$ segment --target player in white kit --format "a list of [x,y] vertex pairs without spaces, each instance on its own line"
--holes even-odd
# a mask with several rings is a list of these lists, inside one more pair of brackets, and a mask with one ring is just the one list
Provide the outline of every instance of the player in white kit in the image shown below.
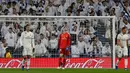
[[128,58],[127,60],[128,54],[128,35],[126,33],[127,29],[126,31],[126,27],[123,27],[121,32],[118,36],[117,38],[117,42],[118,50],[117,51],[118,59],[116,63],[116,69],[118,69],[118,65],[122,58],[124,58],[124,60],[125,68],[123,69],[128,70],[127,66],[128,68]]
[[33,54],[35,46],[34,38],[34,34],[30,31],[30,26],[28,23],[25,27],[25,31],[23,33],[22,31],[21,37],[21,41],[20,42],[23,48],[23,55],[22,66],[22,70],[24,70],[24,65],[27,59],[27,66],[26,64],[27,68],[27,72],[29,70],[30,64],[30,59]]

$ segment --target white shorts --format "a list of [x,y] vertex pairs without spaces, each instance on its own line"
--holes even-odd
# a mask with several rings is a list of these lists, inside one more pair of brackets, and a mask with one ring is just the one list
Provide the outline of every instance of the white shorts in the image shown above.
[[33,54],[32,49],[28,48],[30,49],[27,48],[24,48],[23,51],[23,56],[27,56],[28,55],[32,56]]
[[126,47],[123,48],[119,47],[118,46],[117,55],[120,59],[121,58],[124,56],[128,56],[128,48]]

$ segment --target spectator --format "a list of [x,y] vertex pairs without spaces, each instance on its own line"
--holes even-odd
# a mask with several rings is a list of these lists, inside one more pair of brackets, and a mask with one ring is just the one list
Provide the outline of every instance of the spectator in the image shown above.
[[47,49],[48,47],[48,40],[49,39],[45,38],[44,34],[40,34],[41,43],[44,44]]
[[73,26],[71,33],[70,31],[71,38],[72,36],[71,41],[71,51],[72,57],[80,57],[80,52],[78,47],[77,46],[77,36],[78,38],[77,34],[78,36],[77,27],[74,23]]
[[2,8],[1,4],[0,6],[0,15],[3,15],[4,14]]
[[17,39],[14,51],[13,56],[15,58],[17,58],[22,57],[22,53],[24,48],[22,48],[22,45],[20,41],[21,39],[21,33],[18,33],[17,36],[18,36]]
[[116,5],[111,8],[115,8],[115,11],[117,19],[119,19],[120,16],[122,11],[123,11],[121,7],[120,8],[120,4],[121,3],[117,2],[114,4]]
[[90,6],[90,11],[88,15],[91,16],[96,16],[96,13],[93,6],[91,8]]
[[45,11],[44,6],[42,3],[43,2],[40,2],[37,8],[37,15],[45,15]]
[[80,11],[80,15],[82,16],[87,15],[87,11],[85,6],[87,5],[85,5],[83,0],[81,0],[81,1],[77,9],[77,11]]
[[35,56],[38,57],[49,56],[48,50],[47,49],[44,44],[42,44],[41,40],[36,41],[39,43],[35,46]]
[[103,42],[99,41],[98,37],[94,37],[90,47],[91,55],[89,56],[94,57],[101,57],[102,47],[102,43]]
[[79,50],[81,58],[85,53],[84,52],[84,51],[86,44],[84,41],[83,37],[81,36],[79,36],[78,39],[77,47]]
[[18,3],[19,7],[22,9],[26,9],[27,7],[27,5],[26,0],[20,0]]
[[12,12],[11,12],[7,15],[18,15],[17,11],[16,13],[16,8],[14,8],[13,7]]
[[12,58],[11,54],[9,49],[8,48],[6,49],[5,58]]
[[58,51],[57,47],[58,49],[58,40],[56,38],[54,34],[53,35],[52,33],[51,38],[49,41],[49,48],[50,52],[52,55],[52,57],[54,53],[54,55],[57,54],[57,49]]
[[3,12],[6,8],[7,10],[7,5],[5,1],[3,1],[1,5],[2,5],[2,10]]
[[15,35],[12,30],[12,28],[9,28],[9,32],[6,34],[4,38],[6,39],[6,44],[7,42],[8,49],[13,56],[14,49],[16,48],[14,48],[16,43],[16,39]]
[[111,48],[109,42],[106,42],[103,48],[102,49],[102,57],[110,57],[111,55]]
[[60,12],[61,16],[65,16],[66,15],[65,11],[67,8],[65,6],[65,0],[62,0],[61,3],[61,4],[58,9],[58,12]]
[[102,16],[107,16],[109,14],[106,14],[110,11],[106,9],[108,9],[107,5],[108,5],[106,1],[103,1],[102,3],[102,7],[100,8],[102,12]]
[[5,56],[7,46],[6,41],[7,40],[3,39],[2,40],[1,46],[0,57],[4,58],[4,54]]
[[110,26],[107,26],[106,29],[105,38],[110,39],[111,39],[111,31]]
[[18,13],[23,16],[28,15],[28,13],[26,9],[21,9],[21,12]]
[[118,27],[118,31],[122,26],[123,22],[123,18],[125,14],[125,12],[121,12],[121,14],[119,18],[119,23],[117,29]]
[[34,34],[34,37],[36,41],[40,40],[40,31],[41,30],[37,29]]
[[8,32],[10,25],[9,27],[9,22],[7,22],[5,23],[7,24],[3,23],[1,30],[2,37],[6,37],[5,36]]
[[46,9],[47,13],[47,16],[54,16],[56,12],[55,8],[53,4],[53,3],[50,2],[48,6],[47,7],[47,11]]
[[20,38],[21,40],[20,36],[21,38],[21,33],[16,34],[18,35],[16,45],[14,50],[15,50],[21,47]]
[[77,25],[74,25],[73,23],[72,28],[72,29],[70,33],[73,34],[78,34],[78,29]]
[[47,28],[47,23],[43,23],[45,24],[42,24],[40,30],[40,35],[42,33],[43,34],[47,33],[45,32]]
[[8,2],[7,7],[7,8],[9,12],[9,14],[12,14],[13,10],[12,6],[11,8],[12,3],[10,2]]
[[124,4],[125,10],[129,13],[130,13],[130,9],[129,2],[126,0],[125,2],[124,0]]
[[79,48],[75,45],[71,45],[71,56],[74,57],[80,57],[80,53]]
[[85,51],[87,55],[89,51],[90,41],[91,41],[90,32],[87,28],[84,32],[84,36],[83,37],[85,44]]
[[51,39],[49,41],[49,45],[50,43],[49,48],[52,50],[56,50],[58,45],[58,41],[53,33],[51,36]]
[[67,11],[66,9],[67,14],[65,15],[69,16],[72,16],[72,11],[71,7],[68,7]]
[[89,21],[88,22],[86,25],[86,28],[89,30],[91,35],[92,35],[96,32],[92,25],[91,25]]
[[110,11],[110,16],[116,16],[115,9],[116,8],[112,8]]
[[123,20],[123,24],[120,25],[120,29],[123,27],[127,27],[127,30],[130,29],[130,24],[128,23],[128,19],[127,15],[124,15]]

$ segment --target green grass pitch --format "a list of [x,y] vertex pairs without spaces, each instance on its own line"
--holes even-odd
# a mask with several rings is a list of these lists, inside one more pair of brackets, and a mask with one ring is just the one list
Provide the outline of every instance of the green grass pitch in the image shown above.
[[26,68],[23,72],[21,69],[0,69],[0,73],[130,73],[130,70],[126,71],[123,69],[116,70],[112,69],[64,69],[66,70],[58,69],[30,69],[30,71],[26,71]]

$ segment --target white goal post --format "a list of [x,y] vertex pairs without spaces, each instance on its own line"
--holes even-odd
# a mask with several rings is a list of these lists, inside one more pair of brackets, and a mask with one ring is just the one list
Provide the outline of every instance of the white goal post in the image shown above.
[[[112,60],[112,68],[115,69],[115,57],[116,59],[115,55],[116,57],[115,52],[115,39],[116,35],[115,31],[117,31],[115,29],[116,25],[115,27],[116,17],[114,16],[0,16],[0,22],[56,22],[60,20],[55,21],[57,20],[54,19],[58,19],[62,18],[64,22],[64,19],[68,19],[69,22],[69,19],[81,20],[82,22],[82,20],[91,19],[89,20],[94,19],[107,19],[111,20],[111,28],[112,26],[111,30],[112,34],[111,33],[112,38],[110,42],[112,42],[111,46],[112,44],[112,51],[111,49],[112,56],[111,54]],[[33,18],[37,20],[32,20],[30,19],[34,19]]]

